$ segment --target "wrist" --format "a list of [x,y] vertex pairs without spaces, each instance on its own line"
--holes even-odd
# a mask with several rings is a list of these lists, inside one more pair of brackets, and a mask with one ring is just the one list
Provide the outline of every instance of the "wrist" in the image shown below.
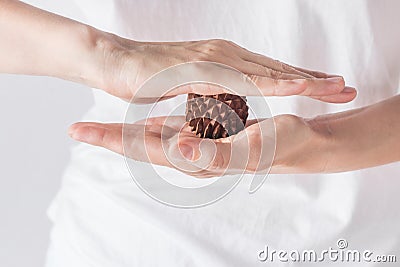
[[73,56],[67,60],[67,71],[61,71],[59,77],[65,79],[80,83],[95,88],[103,88],[104,82],[104,76],[105,54],[107,43],[107,33],[106,33],[84,24],[78,24],[75,28],[71,42],[71,44],[75,44],[73,49]]
[[310,119],[306,119],[292,115],[281,115],[274,118],[276,133],[276,148],[274,160],[272,168],[272,172],[277,173],[316,173],[327,172],[327,167],[331,157],[331,149],[334,139],[328,125],[323,116]]
[[339,145],[340,141],[331,128],[330,117],[326,115],[322,115],[309,119],[305,119],[305,122],[310,129],[312,138],[309,140],[311,145],[308,145],[309,149],[314,151],[307,153],[314,155],[312,158],[312,162],[308,163],[314,165],[312,169],[314,173],[326,173],[335,172],[332,168],[332,164],[335,157],[335,150]]
[[82,75],[78,77],[82,83],[92,87],[104,90],[108,93],[126,100],[130,100],[132,96],[131,88],[134,83],[138,69],[138,59],[137,46],[138,42],[125,39],[111,33],[103,32],[94,28],[85,25],[87,28],[83,32],[83,38],[87,44],[85,49],[88,51],[88,55],[86,65],[80,65]]

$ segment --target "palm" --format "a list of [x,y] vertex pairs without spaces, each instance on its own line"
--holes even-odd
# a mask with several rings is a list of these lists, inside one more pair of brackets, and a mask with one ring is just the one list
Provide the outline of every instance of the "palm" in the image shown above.
[[[71,131],[77,136],[91,136],[91,144],[104,147],[110,150],[135,160],[145,162],[150,162],[154,164],[173,168],[177,166],[176,162],[170,161],[189,161],[181,155],[185,153],[184,145],[180,144],[191,143],[195,143],[198,147],[203,139],[199,138],[192,133],[185,120],[185,116],[173,116],[171,117],[155,117],[151,118],[131,124],[111,124],[89,123],[78,123],[71,127]],[[200,162],[187,173],[193,176],[202,177],[212,177],[224,174],[230,174],[229,170],[223,169],[213,170],[207,169],[208,159],[203,162]],[[232,136],[228,138],[213,140],[214,143],[227,149],[231,146]],[[248,120],[246,128],[258,128],[257,124],[258,120]],[[194,155],[195,159],[201,155]]]

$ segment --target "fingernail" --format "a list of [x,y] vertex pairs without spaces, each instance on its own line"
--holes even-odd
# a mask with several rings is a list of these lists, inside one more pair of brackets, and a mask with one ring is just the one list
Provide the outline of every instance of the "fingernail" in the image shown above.
[[182,155],[187,159],[192,161],[194,152],[193,153],[193,148],[189,145],[185,144],[181,144],[180,146],[179,144],[179,149]]

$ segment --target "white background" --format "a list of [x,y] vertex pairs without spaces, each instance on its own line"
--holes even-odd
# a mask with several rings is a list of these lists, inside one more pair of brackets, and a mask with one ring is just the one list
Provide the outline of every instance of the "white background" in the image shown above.
[[[76,143],[67,136],[68,125],[80,120],[82,116],[93,104],[92,94],[89,88],[69,82],[47,77],[35,77],[0,74],[0,167],[0,266],[9,267],[18,267],[25,266],[30,267],[43,266],[47,249],[51,224],[46,215],[46,211],[51,201],[59,188],[63,171],[69,161],[69,148]],[[37,6],[60,13],[67,16],[79,14],[73,6],[69,7],[62,6],[48,0],[44,1],[35,0],[30,2]]]
[[68,137],[67,130],[69,125],[79,120],[82,115],[91,105],[93,101],[90,89],[72,83],[45,77],[39,77],[17,76],[0,74],[0,162],[1,166],[0,185],[0,266],[9,267],[29,266],[30,267],[43,266],[49,237],[50,223],[46,215],[46,209],[59,188],[63,171],[69,159],[69,148],[76,143]]

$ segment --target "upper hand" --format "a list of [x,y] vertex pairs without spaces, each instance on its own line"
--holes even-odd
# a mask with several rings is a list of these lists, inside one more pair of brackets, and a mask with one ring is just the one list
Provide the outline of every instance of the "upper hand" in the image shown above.
[[[109,93],[129,101],[137,92],[140,86],[151,76],[169,67],[182,63],[198,61],[207,61],[220,63],[235,68],[249,77],[260,90],[262,95],[271,96],[303,95],[326,102],[341,103],[351,101],[356,95],[355,88],[346,87],[343,78],[339,76],[295,67],[256,53],[251,52],[230,41],[222,40],[209,40],[182,42],[162,42],[158,43],[138,42],[126,39],[110,34],[102,34],[97,44],[100,49],[101,60],[100,73],[101,81],[98,86]],[[208,87],[205,93],[204,86],[200,89],[192,86],[185,86],[171,91],[167,94],[161,91],[152,97],[142,100],[146,102],[156,101],[160,97],[172,97],[179,94],[196,93],[213,95],[222,92],[220,87]],[[259,92],[248,92],[248,95],[259,95]]]

